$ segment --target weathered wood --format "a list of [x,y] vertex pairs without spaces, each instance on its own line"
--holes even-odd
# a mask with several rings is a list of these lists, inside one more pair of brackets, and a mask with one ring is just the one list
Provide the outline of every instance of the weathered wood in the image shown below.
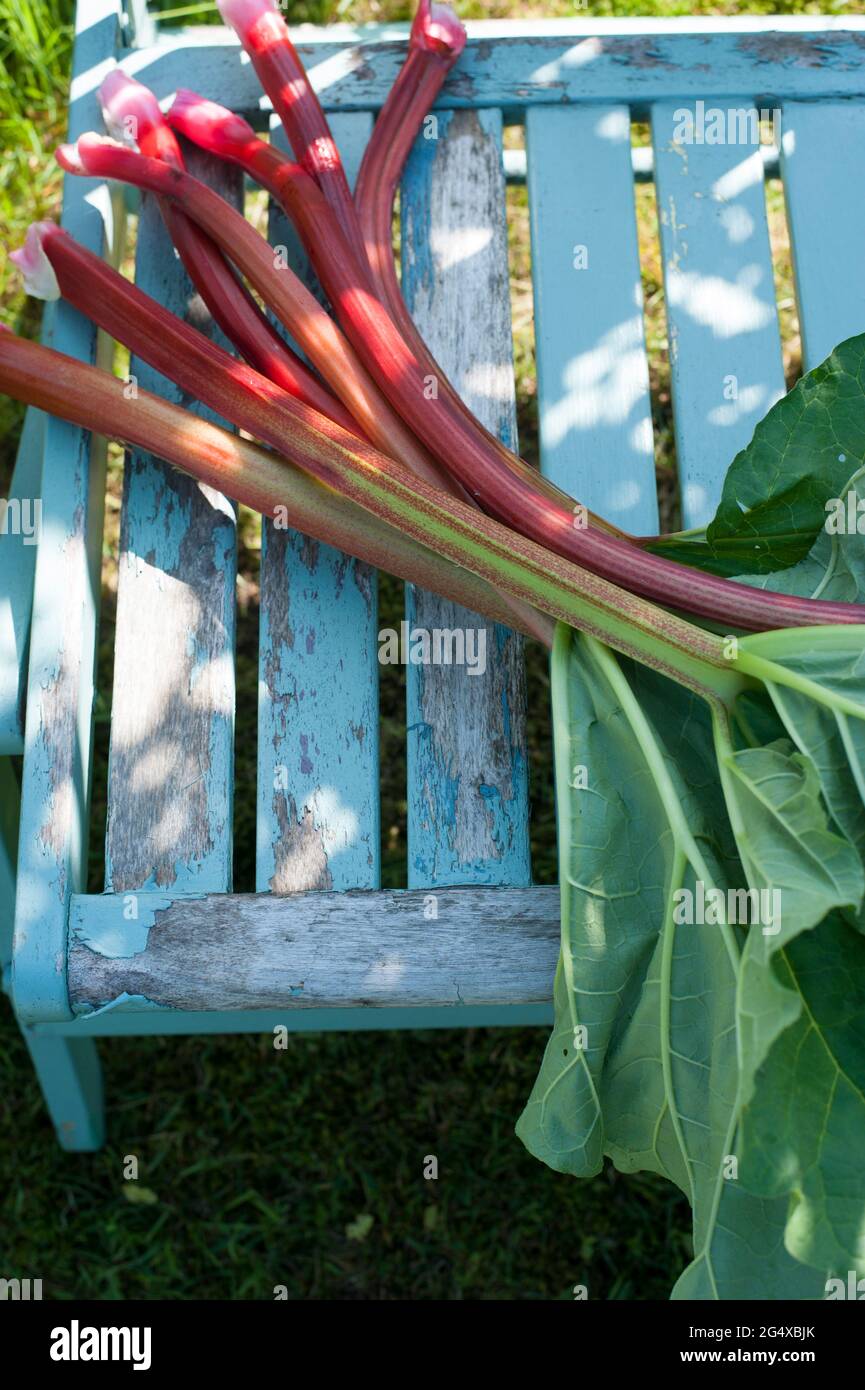
[[69,969],[70,996],[75,1007],[100,1007],[122,995],[134,996],[142,1008],[158,1006],[184,1010],[248,1010],[362,1007],[374,1008],[548,1003],[559,946],[558,888],[539,887],[526,889],[442,888],[433,896],[424,892],[331,893],[173,896],[152,893],[76,898],[72,909]]
[[[652,113],[655,171],[663,259],[676,444],[684,527],[700,526],[711,520],[718,502],[726,469],[752,436],[755,426],[785,390],[771,253],[766,214],[763,164],[758,143],[682,143],[682,105],[673,102],[656,106]],[[741,130],[733,121],[723,133],[734,138]],[[730,108],[745,108],[751,103],[730,101]]]
[[[148,455],[133,450],[127,455],[122,510],[108,795],[106,888],[119,892],[150,886],[225,891],[231,887],[236,549],[234,506],[218,493]],[[145,196],[140,213],[136,273],[138,286],[202,330],[216,334],[208,313],[175,254],[154,199]],[[240,206],[243,181],[236,170],[189,147],[189,165]],[[181,391],[145,363],[133,358],[129,374],[137,385],[188,405]],[[197,407],[201,414],[215,420],[213,413]]]
[[[377,575],[367,565],[287,528],[265,521],[262,534],[259,675],[257,889],[277,892],[378,887],[380,866],[378,768]],[[368,115],[336,117],[331,125],[350,179],[357,169],[373,123]],[[286,263],[310,281],[314,280],[299,241],[281,209],[271,205],[269,233],[272,244],[285,248]],[[274,142],[285,148],[284,133],[274,131]]]
[[[69,895],[85,883],[95,655],[97,638],[105,452],[85,431],[51,417],[45,423],[42,481],[42,532],[36,563],[27,688],[26,735],[19,848],[14,953],[15,1006],[21,1020],[68,1018],[65,971],[65,949]],[[75,53],[69,111],[69,136],[72,140],[101,122],[94,93],[118,43],[118,6],[114,0],[92,0],[77,13]],[[63,224],[77,240],[95,253],[113,255],[114,209],[106,187],[94,180],[70,179],[65,191]],[[42,337],[55,348],[86,362],[96,358],[96,332],[88,321],[61,301],[47,313]]]
[[31,406],[26,414],[8,498],[8,509],[0,502],[0,601],[0,754],[21,753],[24,747],[24,717],[26,697],[26,656],[29,642],[35,568],[41,507],[41,480],[46,416]]
[[[408,808],[409,887],[467,883],[523,885],[530,881],[523,643],[518,635],[436,595],[407,586],[406,615],[410,643],[412,632],[460,634],[463,664],[409,664],[407,668]],[[501,153],[501,115],[496,111],[443,113],[417,142],[406,171],[401,193],[403,286],[409,309],[437,361],[482,423],[511,446],[517,445],[505,198]]]
[[17,781],[10,757],[0,757],[0,991],[6,988],[8,983],[7,972],[11,963],[15,904],[15,870],[18,847],[20,796]]
[[[558,105],[564,102],[627,103],[644,119],[650,102],[675,98],[727,103],[731,94],[771,94],[774,99],[830,100],[865,95],[865,22],[860,16],[824,17],[810,16],[671,20],[623,19],[528,20],[468,23],[469,42],[438,103],[439,107],[499,107],[510,113],[534,104]],[[323,31],[300,29],[297,47],[327,110],[373,110],[381,106],[400,67],[405,50],[405,26],[388,26],[383,41],[381,26],[332,26]],[[221,29],[196,31],[196,86],[204,95],[242,111],[257,112],[261,90],[250,63],[241,62],[235,37]],[[189,81],[188,37],[179,33],[131,56],[123,65],[164,97]]]
[[658,530],[652,425],[631,161],[630,116],[626,107],[528,111],[526,128],[542,471],[586,506],[636,534]]
[[825,102],[806,106],[801,103],[784,104],[781,123],[781,160],[795,273],[805,370],[818,366],[838,343],[865,330],[865,268],[860,237],[865,211],[865,108],[862,104]]

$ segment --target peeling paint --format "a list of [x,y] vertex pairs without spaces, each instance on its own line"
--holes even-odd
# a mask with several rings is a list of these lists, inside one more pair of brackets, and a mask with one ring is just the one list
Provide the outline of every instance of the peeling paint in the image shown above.
[[617,37],[604,41],[604,49],[613,62],[640,70],[651,69],[666,71],[676,71],[678,65],[663,56],[662,45],[647,36],[636,36],[632,38]]
[[[133,453],[127,459],[122,507],[106,841],[107,887],[121,893],[152,887],[228,890],[231,881],[236,539],[233,507],[218,492],[145,455]],[[192,294],[182,266],[172,252],[157,206],[145,198],[140,219],[136,276],[139,285],[173,310],[213,332],[201,302]],[[190,152],[194,170],[239,205],[243,180],[200,152]],[[144,363],[135,359],[130,368],[143,388],[178,394]]]
[[821,69],[830,65],[837,56],[836,45],[831,35],[817,37],[810,35],[771,32],[764,34],[743,35],[738,39],[737,46],[741,52],[761,63],[768,64]]
[[273,893],[308,891],[325,891],[334,887],[320,830],[315,824],[312,811],[305,806],[301,817],[295,799],[279,792],[273,796],[273,814],[280,835],[274,845],[274,870],[268,886]]
[[169,1005],[158,1003],[144,996],[123,992],[110,1000],[97,1005],[92,1005],[79,1001],[75,1003],[73,1011],[77,1017],[90,1018],[109,1013],[135,1013],[155,1010],[173,1012]]
[[[528,881],[528,793],[523,752],[525,707],[521,640],[503,628],[496,628],[463,608],[412,588],[407,591],[406,615],[411,628],[485,629],[488,661],[485,673],[468,678],[465,667],[411,666],[407,669],[407,705],[410,886]],[[434,354],[476,415],[510,444],[515,438],[509,284],[499,119],[497,113],[460,111],[441,115],[438,141],[417,142],[402,186],[404,287],[412,313]]]

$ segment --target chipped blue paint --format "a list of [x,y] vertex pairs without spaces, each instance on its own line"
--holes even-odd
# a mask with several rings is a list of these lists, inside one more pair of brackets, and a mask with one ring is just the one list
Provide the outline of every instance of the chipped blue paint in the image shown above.
[[[146,950],[149,931],[156,922],[157,914],[169,908],[175,900],[173,896],[141,891],[121,895],[105,894],[100,898],[88,897],[86,907],[80,898],[73,899],[70,912],[70,938],[79,941],[94,951],[111,958],[128,958]],[[185,894],[191,901],[202,894]]]
[[[137,1016],[143,1013],[156,1012],[163,1014],[176,1012],[171,1008],[153,1001],[142,995],[135,995],[124,992],[94,1009],[81,1004],[75,1004],[74,1011],[76,1018],[89,1020],[108,1015],[131,1014]],[[112,1028],[111,1033],[115,1035],[122,1030]]]
[[[568,103],[629,103],[644,120],[650,102],[668,99],[726,99],[733,94],[812,100],[865,96],[865,21],[860,17],[774,16],[684,20],[618,19],[536,20],[468,23],[469,42],[437,105],[447,109],[498,107],[510,117],[521,115],[527,107]],[[369,111],[381,106],[399,69],[405,50],[405,25],[342,27],[338,41],[331,30],[305,32],[298,46],[328,111]],[[261,92],[250,63],[241,61],[233,35],[210,29],[197,35],[196,86],[204,96],[255,116],[260,112]],[[158,44],[135,55],[124,65],[164,97],[189,82],[188,36],[163,37]],[[345,62],[345,47],[362,42],[371,44],[361,56]]]
[[[527,767],[522,741],[510,709],[511,692],[506,680],[497,698],[494,681],[507,645],[517,640],[505,627],[487,625],[487,674],[469,677],[463,667],[446,673],[448,695],[444,695],[439,679],[430,682],[423,665],[408,665],[406,673],[409,887],[467,884],[518,885],[530,882]],[[401,199],[404,246],[402,284],[410,308],[435,303],[436,295],[483,294],[487,285],[489,299],[508,286],[507,246],[492,218],[487,242],[482,246],[484,282],[458,265],[442,271],[434,259],[429,232],[432,221],[431,198],[436,167],[449,137],[483,145],[479,160],[486,176],[492,167],[505,192],[501,168],[501,117],[497,111],[482,111],[471,129],[451,112],[438,117],[437,139],[417,139],[402,182]],[[406,629],[482,625],[476,615],[421,595],[410,585],[406,587]],[[515,445],[514,402],[485,396],[474,404],[507,444]],[[461,725],[471,728],[478,760],[468,769],[458,750],[454,730]],[[489,310],[490,336],[497,352],[510,323],[508,302],[499,305],[507,319],[493,328],[495,309]],[[433,355],[451,372],[457,345],[432,341]],[[511,351],[502,347],[503,369],[512,375]],[[492,785],[484,777],[496,770],[502,785]]]
[[[69,899],[83,884],[86,855],[86,792],[89,770],[102,481],[100,460],[85,434],[61,422],[45,422],[42,542],[36,563],[14,947],[14,1000],[20,1018],[46,1020],[22,1028],[63,1145],[86,1150],[101,1143],[101,1091],[93,1037],[111,1035],[259,1032],[284,1024],[292,1030],[312,1030],[550,1023],[548,1006],[498,1008],[298,1010],[294,1013],[194,1014],[164,1008],[143,996],[122,995],[83,1018],[71,1019],[66,992],[65,959]],[[443,93],[441,108],[500,107],[510,116],[538,106],[630,104],[632,113],[645,119],[652,104],[693,100],[760,100],[760,92],[785,102],[785,123],[799,143],[785,146],[783,158],[806,352],[809,366],[845,334],[861,290],[861,264],[850,219],[827,218],[824,210],[854,196],[861,156],[862,98],[865,94],[865,20],[762,18],[728,19],[713,33],[713,21],[565,21],[546,24],[470,25],[470,45]],[[404,54],[405,25],[305,35],[301,53],[311,59],[327,110],[369,112],[380,106]],[[203,34],[162,36],[155,47],[125,53],[125,65],[164,96],[188,81],[191,43],[195,45],[196,83],[205,94],[239,109],[258,112],[259,84],[228,31],[212,29]],[[116,0],[81,0],[78,10],[69,135],[100,126],[94,93],[107,66],[122,49]],[[67,180],[63,222],[81,242],[98,251],[112,230],[110,201],[93,181]],[[45,314],[44,339],[84,360],[94,360],[96,337],[87,322],[61,304]],[[354,576],[334,559],[326,590],[312,584],[317,568],[298,552],[291,572],[305,571],[311,587],[300,586],[301,611],[343,600]],[[330,765],[345,774],[349,747],[304,724],[310,779]],[[315,659],[333,636],[318,617],[293,624],[284,633],[284,656],[293,661],[296,646]],[[336,886],[354,886],[377,877],[377,820],[369,833],[374,864],[346,854],[329,857]],[[104,950],[128,949],[144,938],[144,922],[115,937],[99,930],[99,910],[80,927]],[[502,793],[483,780],[478,787],[497,844],[503,844]],[[287,693],[327,713],[327,670]],[[356,716],[343,725],[358,746],[376,745],[375,726]],[[164,560],[177,557],[184,527],[172,522],[161,537]],[[210,745],[213,776],[230,785],[230,754]],[[378,41],[357,60],[331,63],[355,40]],[[421,238],[415,267],[418,280],[431,285],[431,260]],[[444,768],[442,804],[452,806],[459,780]],[[228,800],[211,832],[222,838],[231,831]],[[573,182],[573,166],[555,151],[560,183]],[[260,841],[259,877],[268,875],[268,846]],[[11,878],[8,865],[1,886],[8,916]],[[501,711],[507,738],[513,737],[507,697]],[[411,734],[425,740],[424,720],[411,718]],[[413,871],[421,880],[430,867],[422,853]],[[153,33],[144,21],[135,30],[147,42]],[[6,719],[10,705],[7,683],[0,701]],[[373,675],[355,677],[373,690]],[[262,782],[272,769],[262,757]],[[526,773],[517,756],[515,778]]]
[[[125,471],[118,590],[118,622],[137,622],[140,604],[151,603],[154,573],[160,588],[177,595],[179,585],[198,595],[199,605],[188,604],[188,625],[183,638],[188,669],[170,652],[169,661],[176,688],[163,689],[164,663],[139,667],[139,653],[129,646],[118,648],[115,663],[114,723],[134,724],[134,709],[139,702],[161,699],[159,727],[140,730],[135,745],[125,736],[118,751],[112,738],[108,791],[109,813],[106,859],[106,887],[120,889],[166,886],[223,892],[231,887],[236,541],[233,507],[215,494],[207,494],[158,460],[136,451],[128,456]],[[189,316],[193,290],[171,244],[154,199],[144,196],[139,217],[136,277],[139,286],[182,317]],[[166,763],[158,796],[132,800],[132,788],[172,740],[186,743],[192,734],[203,741],[196,745],[200,774],[180,784]],[[133,356],[129,371],[140,387],[186,404],[186,394],[147,364]],[[195,686],[202,671],[217,662],[222,666],[220,700],[208,717],[195,706]],[[197,822],[182,846],[163,846],[160,826],[185,819]],[[168,628],[169,640],[174,641],[183,610],[172,603]],[[193,402],[197,414],[218,421],[216,413]],[[141,838],[130,825],[131,814],[141,818]],[[202,562],[202,546],[209,549],[211,565]],[[201,724],[206,719],[206,766]],[[190,788],[200,780],[203,787],[190,796]],[[148,693],[151,671],[156,688]]]
[[[104,463],[99,451],[91,452],[89,435],[64,422],[48,418],[45,429],[42,493],[42,532],[36,563],[29,669],[13,968],[14,1003],[22,1021],[69,1017],[65,969],[65,950],[69,894],[83,884],[86,867],[87,812],[96,637]],[[78,9],[69,120],[70,139],[100,124],[94,89],[118,46],[118,8],[113,0],[90,0]],[[67,180],[62,224],[84,245],[99,254],[112,239],[112,206],[104,187],[93,180]],[[43,338],[56,348],[87,362],[96,359],[96,334],[90,323],[62,302],[46,314]]]
[[[379,881],[377,578],[370,569],[334,549],[268,523],[263,526],[261,574],[257,850],[257,891],[275,890],[376,888]],[[368,115],[334,120],[334,132],[350,177],[354,176],[371,129]],[[289,262],[306,275],[309,271],[302,251],[283,214],[271,211],[270,240],[288,248]],[[277,131],[275,141],[284,145],[284,135]]]
[[[37,546],[26,542],[24,536],[6,532],[5,527],[0,537],[0,754],[21,753],[24,747],[23,725],[27,644],[29,639]],[[45,415],[34,408],[28,408],[26,415],[8,499],[33,502],[40,498]]]

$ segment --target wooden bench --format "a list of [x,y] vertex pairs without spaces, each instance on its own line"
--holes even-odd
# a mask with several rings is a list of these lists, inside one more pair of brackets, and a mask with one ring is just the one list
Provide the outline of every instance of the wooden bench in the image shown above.
[[[232,894],[236,535],[233,505],[146,456],[129,456],[124,479],[108,793],[105,892],[85,892],[105,457],[99,441],[31,411],[22,440],[13,495],[42,500],[39,552],[12,534],[0,537],[0,934],[5,978],[62,1145],[85,1150],[100,1144],[104,1125],[95,1038],[112,1035],[548,1022],[558,943],[558,890],[531,885],[523,649],[511,632],[489,628],[485,674],[439,665],[407,667],[408,882],[399,893],[379,889],[378,649],[376,577],[360,563],[267,524],[262,540],[256,893]],[[698,526],[711,515],[725,468],[785,384],[763,187],[765,151],[752,144],[676,140],[684,109],[781,108],[781,157],[807,366],[862,324],[865,294],[859,211],[865,202],[865,22],[801,20],[559,22],[469,25],[469,44],[438,106],[436,137],[418,141],[401,191],[404,290],[431,347],[483,422],[513,444],[515,421],[502,133],[505,124],[525,124],[526,158],[509,151],[511,173],[526,176],[530,204],[542,467],[584,502],[636,533],[658,529],[653,438],[635,215],[631,119],[651,121],[653,152],[639,151],[640,174],[656,180],[684,525]],[[262,122],[256,78],[227,30],[157,31],[143,4],[80,0],[70,110],[71,136],[100,125],[95,90],[115,58],[163,97],[186,84]],[[404,50],[404,28],[304,31],[299,42],[352,173]],[[119,192],[68,179],[63,222],[83,243],[116,260],[123,254],[125,205]],[[180,313],[197,312],[152,203],[139,209],[137,282]],[[61,303],[46,318],[46,340],[86,360],[102,351],[90,326]],[[425,629],[479,627],[482,621],[422,592],[407,592],[406,620]],[[237,202],[243,193],[236,176],[199,157],[194,167]],[[301,265],[297,244],[280,216],[271,213],[270,238]],[[143,363],[130,367],[141,386],[173,391]],[[24,752],[20,810],[11,756]]]

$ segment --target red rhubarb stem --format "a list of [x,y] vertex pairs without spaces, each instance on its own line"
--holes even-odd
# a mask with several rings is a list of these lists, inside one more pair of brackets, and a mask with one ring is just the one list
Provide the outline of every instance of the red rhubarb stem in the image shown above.
[[[449,410],[447,402],[430,391],[424,371],[378,299],[361,283],[352,247],[347,244],[316,187],[300,167],[257,138],[241,118],[231,117],[231,129],[224,122],[212,138],[222,154],[243,165],[278,198],[293,221],[349,340],[369,364],[371,374],[404,421],[484,511],[533,540],[597,574],[651,600],[712,621],[749,631],[824,623],[853,623],[865,621],[865,606],[811,600],[750,587],[695,570],[644,551],[627,540],[585,525],[585,510],[563,494],[548,495],[538,488],[537,475],[524,464],[520,473],[502,465],[501,459],[467,417]],[[172,120],[197,140],[207,122],[189,120],[191,105],[185,100]]]
[[71,305],[181,388],[186,394],[203,402],[227,420],[280,451],[287,452],[296,446],[298,426],[366,456],[383,457],[367,443],[293,396],[248,365],[237,360],[194,327],[172,313],[53,223],[40,223],[32,229],[53,272],[59,292]]
[[[126,384],[105,371],[5,332],[0,332],[0,390],[24,402],[131,447],[143,449],[284,526],[289,526],[409,582],[417,583],[495,621],[521,626],[498,592],[485,581],[420,543],[278,456],[142,389],[130,399]],[[539,620],[528,632],[551,646],[552,622],[543,629]]]
[[175,201],[180,209],[200,225],[249,280],[349,410],[367,438],[436,486],[448,486],[447,477],[376,385],[358,355],[316,299],[286,265],[278,265],[273,249],[238,212],[206,185],[185,172],[131,150],[98,135],[88,133],[74,146],[62,146],[56,156],[66,172],[112,178]]
[[[168,199],[158,199],[161,215],[192,283],[220,328],[251,365],[292,394],[352,431],[358,432],[352,416],[281,338],[213,241]],[[185,169],[183,154],[175,133],[167,124],[153,92],[117,67],[104,79],[99,92],[106,127],[111,135],[125,143],[136,145],[143,154],[160,159],[174,168]]]
[[[251,367],[238,362],[211,340],[170,312],[55,225],[43,222],[34,228],[38,249],[31,238],[30,255],[41,251],[64,298],[138,356],[230,422],[295,459],[300,434],[323,443],[325,439],[380,467],[383,457],[368,444],[286,392]],[[513,624],[547,642],[549,621],[523,604],[508,601]],[[333,487],[334,478],[315,454],[309,471],[321,481]]]
[[318,185],[335,214],[349,242],[362,245],[356,210],[339,152],[316,94],[291,40],[287,24],[272,0],[217,0],[220,12],[226,23],[234,29],[281,121],[295,156]]
[[[416,478],[400,465],[371,451],[342,448],[299,420],[289,461],[318,477],[325,473],[338,493],[419,543],[522,601],[539,606],[548,615],[592,634],[623,652],[690,684],[696,663],[717,683],[739,687],[720,639],[554,555],[462,502]],[[151,448],[150,443],[131,433],[134,401],[126,401],[122,383],[75,360],[17,338],[7,331],[0,333],[0,390],[87,428],[109,432],[109,422],[96,388],[96,378],[105,378],[118,404],[117,437]],[[273,502],[272,489],[267,485],[261,498],[268,512]],[[140,393],[149,408],[166,404]],[[160,456],[167,457],[168,441],[156,445]],[[226,435],[240,456],[242,442]],[[298,413],[308,409],[295,402]],[[224,478],[216,484],[226,491]],[[95,384],[91,394],[84,384]]]
[[[436,363],[412,324],[410,345],[394,323],[381,298],[368,291],[355,246],[348,243],[339,224],[315,184],[300,166],[257,136],[247,122],[233,112],[182,88],[177,94],[167,117],[173,128],[204,149],[236,164],[275,196],[292,221],[346,334],[365,358],[371,350],[370,366],[385,391],[380,373],[420,386],[425,397],[440,397],[437,414],[463,417],[460,427],[474,436],[494,468],[504,467],[518,474],[533,490],[572,511],[574,501],[516,455],[478,422]],[[425,436],[429,449],[455,475],[444,448],[445,434],[440,425],[438,433]],[[582,509],[588,523],[608,533],[623,534]],[[460,479],[466,495],[472,495],[464,479]]]
[[[465,29],[448,6],[421,0],[411,30],[408,55],[377,119],[361,165],[354,197],[374,288],[427,375],[436,378],[439,394],[455,412],[461,413],[505,466],[520,473],[527,466],[475,417],[436,360],[418,330],[404,300],[394,257],[392,230],[395,197],[411,148],[448,74],[465,47]],[[563,501],[563,492],[533,468],[530,479],[542,494]],[[611,534],[625,536],[620,529],[587,511],[587,523]]]
[[362,160],[355,191],[355,203],[374,284],[404,335],[411,342],[418,334],[403,298],[396,273],[391,230],[396,189],[415,140],[450,71],[464,49],[467,34],[449,7],[420,0],[410,34],[408,55],[380,111]]

